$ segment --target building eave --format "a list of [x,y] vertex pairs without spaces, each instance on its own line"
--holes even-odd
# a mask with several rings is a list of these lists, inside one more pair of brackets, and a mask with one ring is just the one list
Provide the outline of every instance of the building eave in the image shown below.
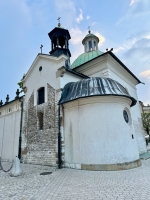
[[65,72],[72,74],[70,75],[74,75],[83,79],[89,78],[89,77],[83,74],[72,70],[73,69],[68,69],[67,67],[63,66],[59,68],[56,73],[56,77],[63,77],[64,73],[67,73]]
[[114,59],[129,73],[137,82],[137,84],[138,84],[142,83],[143,84],[130,70],[120,61],[121,60],[117,58],[111,51],[108,51],[104,53],[86,62],[80,65],[73,69],[71,70],[75,71],[77,68],[81,67],[86,64],[90,62],[103,56],[107,54],[111,55],[113,58]]
[[122,63],[120,59],[118,59],[110,50],[109,53],[121,66],[133,77],[138,81],[138,84],[142,83],[129,69]]
[[81,73],[74,71],[71,69],[66,68],[66,71],[75,75],[82,78],[89,78],[89,77]]
[[0,105],[0,109],[14,102],[22,99],[25,95],[22,96],[18,98],[8,102],[9,103],[6,103],[1,106]]

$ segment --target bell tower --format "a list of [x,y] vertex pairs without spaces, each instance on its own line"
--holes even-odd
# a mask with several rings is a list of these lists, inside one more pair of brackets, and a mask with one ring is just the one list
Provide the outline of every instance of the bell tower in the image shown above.
[[50,32],[48,34],[51,41],[51,48],[50,55],[57,57],[58,57],[63,54],[67,56],[70,60],[71,54],[69,48],[69,41],[71,38],[68,30],[61,27],[60,21],[58,24],[58,27],[56,27]]

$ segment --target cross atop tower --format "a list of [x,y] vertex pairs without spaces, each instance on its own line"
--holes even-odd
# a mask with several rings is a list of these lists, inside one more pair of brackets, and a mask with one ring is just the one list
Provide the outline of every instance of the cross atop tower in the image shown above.
[[42,55],[42,51],[43,45],[40,46],[41,52]]
[[61,17],[58,17],[57,21],[58,19],[58,27],[60,27],[61,26],[60,21]]
[[92,27],[90,26],[88,26],[88,31],[89,29],[88,33],[90,34],[91,32],[90,28]]

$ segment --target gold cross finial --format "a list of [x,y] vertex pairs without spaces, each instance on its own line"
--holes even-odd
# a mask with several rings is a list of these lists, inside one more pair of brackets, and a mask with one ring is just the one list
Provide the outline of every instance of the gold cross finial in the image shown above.
[[90,28],[92,27],[90,26],[88,26],[88,31],[89,29],[88,33],[90,34],[91,32]]
[[60,21],[61,17],[58,17],[57,21],[58,19],[58,27],[60,27],[61,26]]

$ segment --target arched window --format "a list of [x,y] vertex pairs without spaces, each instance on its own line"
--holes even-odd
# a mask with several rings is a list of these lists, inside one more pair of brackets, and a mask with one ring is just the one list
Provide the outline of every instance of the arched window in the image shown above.
[[96,46],[96,41],[94,41],[94,49],[95,51],[97,47]]
[[43,130],[43,113],[39,112],[38,115],[38,128],[39,130]]
[[52,41],[53,48],[56,48],[57,44],[57,38],[55,36]]
[[65,44],[65,38],[63,36],[59,36],[59,47],[64,48]]
[[87,43],[84,44],[85,52],[88,52],[87,47]]
[[89,51],[92,51],[92,41],[90,39],[89,44]]
[[43,87],[39,89],[38,92],[38,99],[37,103],[38,105],[44,103],[45,102],[45,98],[44,97],[45,91],[44,87]]

